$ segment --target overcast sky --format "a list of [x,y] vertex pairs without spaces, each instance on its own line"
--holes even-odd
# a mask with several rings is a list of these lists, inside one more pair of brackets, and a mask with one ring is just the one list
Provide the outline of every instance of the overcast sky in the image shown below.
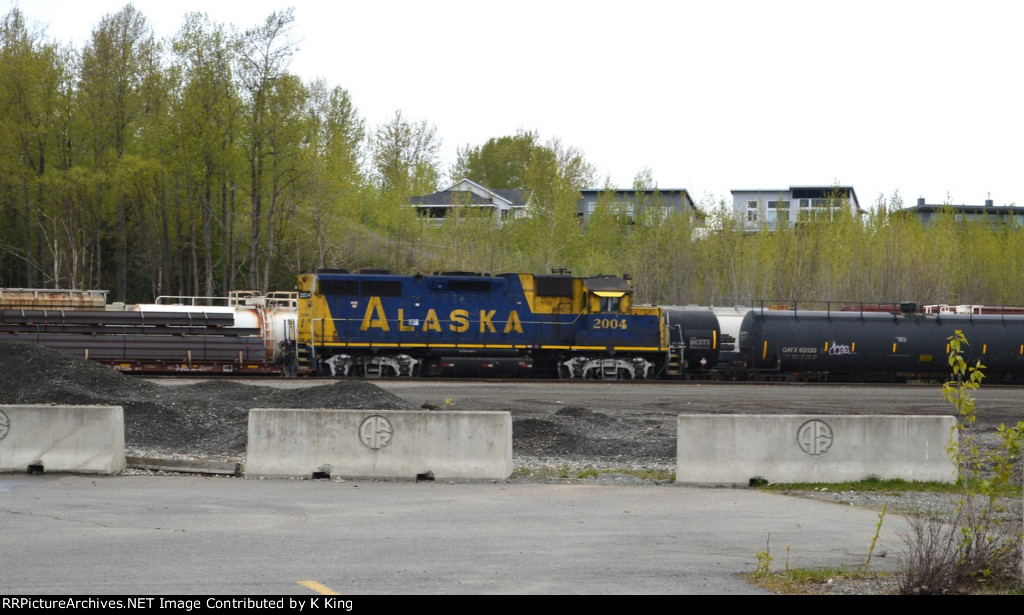
[[[1024,3],[1010,1],[796,0],[518,0],[514,2],[437,0],[314,1],[310,0],[135,0],[159,38],[176,34],[187,11],[206,12],[213,21],[245,28],[261,23],[272,11],[295,7],[293,72],[308,80],[318,77],[347,89],[369,128],[387,121],[398,109],[411,121],[425,120],[438,128],[446,170],[459,148],[526,129],[581,150],[601,179],[629,188],[637,173],[649,168],[659,188],[687,188],[696,200],[730,198],[732,189],[784,189],[794,185],[853,185],[862,207],[898,191],[907,206],[923,196],[928,202],[1024,204],[1024,119],[1021,28],[1024,23]],[[127,5],[121,0],[0,0],[3,15],[18,4],[30,22],[45,27],[48,38],[71,43],[80,50],[101,18]]]

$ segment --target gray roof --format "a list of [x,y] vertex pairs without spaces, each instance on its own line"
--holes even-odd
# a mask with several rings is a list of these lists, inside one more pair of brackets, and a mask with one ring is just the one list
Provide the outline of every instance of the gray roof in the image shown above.
[[[493,200],[468,191],[459,191],[445,190],[422,196],[411,197],[411,204],[416,205],[434,205],[438,206],[473,205],[481,206],[494,205]],[[527,202],[525,196],[524,191],[515,189],[490,190],[513,205],[511,206],[525,206]]]

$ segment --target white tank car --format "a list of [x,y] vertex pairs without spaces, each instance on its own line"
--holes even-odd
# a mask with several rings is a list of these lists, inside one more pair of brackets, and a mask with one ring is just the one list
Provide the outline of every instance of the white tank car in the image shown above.
[[272,293],[268,295],[262,295],[245,291],[237,291],[226,297],[161,296],[154,303],[133,305],[132,310],[147,312],[178,312],[229,313],[235,314],[233,328],[253,329],[263,339],[268,363],[276,361],[285,349],[294,345],[297,316],[296,293]]
[[[709,307],[718,319],[720,329],[722,336],[722,352],[736,352],[735,343],[739,339],[740,329],[744,317],[752,308],[743,306],[723,307]],[[733,344],[732,348],[726,348],[726,344]]]

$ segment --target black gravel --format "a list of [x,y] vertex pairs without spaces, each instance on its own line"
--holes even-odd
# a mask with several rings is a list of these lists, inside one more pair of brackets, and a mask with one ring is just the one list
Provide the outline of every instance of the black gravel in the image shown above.
[[413,409],[409,403],[365,381],[341,380],[324,385],[287,389],[216,380],[184,385],[161,385],[123,374],[101,364],[64,354],[26,342],[1,341],[0,346],[0,404],[105,405],[121,405],[124,411],[126,448],[131,449],[192,455],[239,456],[245,454],[248,424],[248,410],[255,407],[277,408]]
[[[245,457],[250,408],[323,408],[413,410],[424,407],[407,401],[367,381],[349,379],[330,381],[326,384],[292,388],[280,388],[213,379],[194,384],[154,383],[136,376],[128,376],[106,366],[26,342],[0,341],[0,404],[117,405],[124,407],[126,448],[139,455],[233,458]],[[547,464],[587,466],[609,464],[619,467],[673,466],[676,452],[675,423],[644,418],[619,418],[573,405],[546,416],[513,413],[513,456],[526,463],[544,459]]]

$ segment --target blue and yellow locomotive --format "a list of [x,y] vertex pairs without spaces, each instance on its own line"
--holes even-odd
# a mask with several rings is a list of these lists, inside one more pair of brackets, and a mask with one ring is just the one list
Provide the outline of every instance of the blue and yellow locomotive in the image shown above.
[[542,377],[616,379],[645,379],[682,374],[682,331],[674,334],[665,311],[659,307],[633,305],[630,277],[601,276],[582,278],[567,275],[503,274],[494,276],[462,273],[423,275],[401,275],[323,270],[298,277],[297,366],[300,372],[339,376]]

